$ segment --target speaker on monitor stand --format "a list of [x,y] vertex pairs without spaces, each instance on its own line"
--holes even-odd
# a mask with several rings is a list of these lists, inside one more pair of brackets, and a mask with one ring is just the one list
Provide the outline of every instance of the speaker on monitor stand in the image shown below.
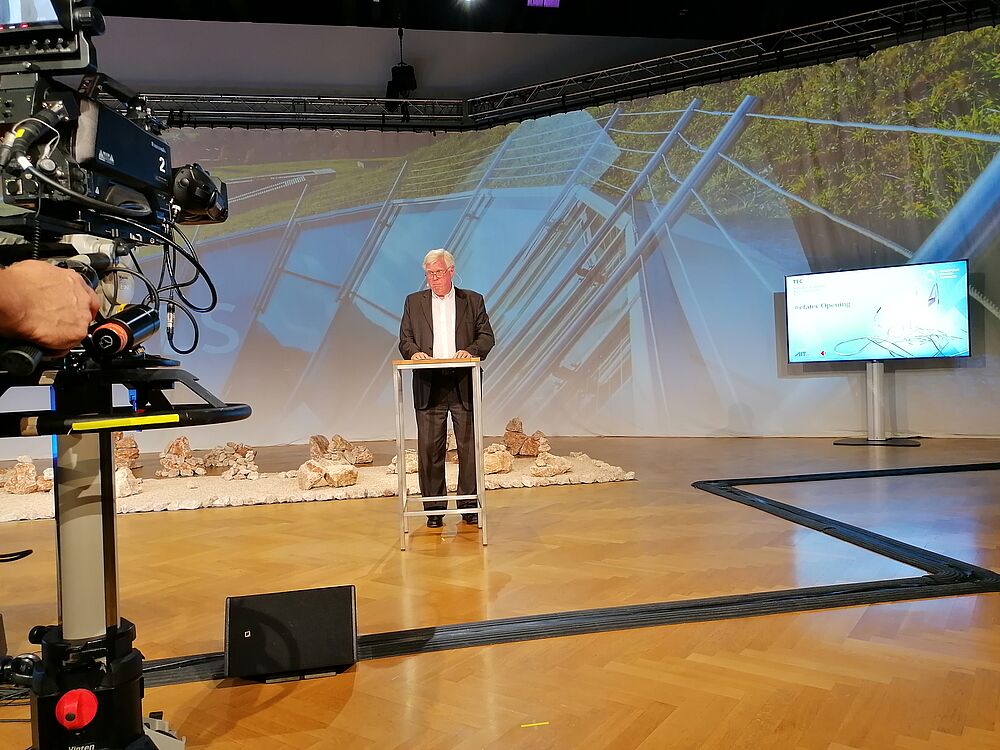
[[354,664],[358,660],[355,586],[349,585],[227,598],[224,666],[225,676],[266,681],[302,679],[339,672]]
[[403,98],[409,97],[410,95],[417,87],[415,72],[414,67],[401,61],[399,64],[393,66],[391,73],[392,77],[391,80],[397,90]]

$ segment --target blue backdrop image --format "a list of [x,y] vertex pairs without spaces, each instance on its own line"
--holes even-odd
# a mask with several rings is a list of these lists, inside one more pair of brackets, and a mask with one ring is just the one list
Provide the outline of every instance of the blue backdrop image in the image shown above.
[[[1000,234],[1000,30],[989,28],[883,50],[867,58],[787,71],[463,134],[189,130],[166,131],[177,163],[198,161],[229,184],[232,213],[229,222],[192,233],[223,303],[203,322],[203,345],[183,363],[226,400],[252,403],[253,419],[191,433],[197,447],[235,439],[259,445],[303,442],[313,433],[341,433],[350,440],[392,438],[394,431],[391,375],[403,298],[424,285],[421,260],[428,250],[444,246],[457,257],[456,285],[484,293],[498,341],[484,366],[485,430],[498,435],[513,415],[551,435],[839,435],[864,431],[863,366],[789,363],[782,294],[786,275],[968,260],[971,355],[887,370],[891,430],[929,435],[998,435],[1000,289],[994,271]],[[814,321],[792,335],[809,351],[826,335]],[[143,446],[161,448],[170,435],[149,432]],[[951,286],[938,284],[941,305],[950,305]],[[938,321],[956,336],[964,322]]]

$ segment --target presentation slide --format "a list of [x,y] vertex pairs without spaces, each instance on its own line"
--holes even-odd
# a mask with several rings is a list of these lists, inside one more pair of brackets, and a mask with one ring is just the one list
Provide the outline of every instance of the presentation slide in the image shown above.
[[969,356],[968,266],[965,260],[940,263],[920,264],[790,276],[786,277],[786,310],[788,326],[788,354],[790,363],[811,362]]

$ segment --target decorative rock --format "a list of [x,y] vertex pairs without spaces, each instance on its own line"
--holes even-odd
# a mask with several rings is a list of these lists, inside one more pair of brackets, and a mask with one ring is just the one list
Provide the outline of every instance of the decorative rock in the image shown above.
[[355,445],[349,449],[342,452],[342,454],[347,461],[353,465],[372,464],[374,460],[373,454],[367,446],[359,445]]
[[41,492],[47,492],[52,490],[54,482],[54,470],[51,468],[46,468],[43,472],[43,474],[37,478],[36,491]]
[[[163,469],[154,473],[156,477],[162,477],[193,476],[195,468],[204,466],[204,460],[194,456],[187,437],[182,436],[172,441],[160,455],[160,462]],[[188,470],[190,474],[183,474]]]
[[348,441],[339,434],[336,434],[331,437],[328,450],[333,451],[347,451],[353,448],[353,444]]
[[325,436],[316,434],[310,437],[309,441],[311,458],[320,458],[324,456],[329,449],[330,442]]
[[353,444],[338,434],[334,434],[330,440],[321,435],[310,436],[310,458],[323,458],[337,460],[343,460],[353,465],[371,464],[375,461],[371,450],[362,444]]
[[356,484],[358,477],[358,472],[356,468],[348,463],[322,458],[308,460],[299,469],[297,473],[298,485],[300,489],[305,490],[323,486],[344,487]]
[[[417,450],[407,449],[405,451],[405,473],[409,474],[416,473],[418,468]],[[392,474],[397,474],[397,458],[395,455],[387,469],[387,473]]]
[[[530,471],[533,477],[555,477],[558,475],[565,474],[572,470],[572,464],[568,459],[559,456],[555,456],[548,452],[540,453]],[[564,480],[558,483],[566,483]]]
[[119,498],[131,496],[142,492],[142,480],[135,477],[130,468],[123,466],[119,466],[115,471],[115,476],[116,496]]
[[449,430],[447,434],[446,443],[446,462],[456,464],[458,463],[457,441],[453,431]]
[[137,442],[133,437],[122,432],[113,432],[112,437],[114,448],[114,462],[116,466],[124,466],[128,468],[135,468],[139,466],[139,461],[140,453]]
[[16,465],[5,473],[3,489],[12,494],[28,494],[38,491],[38,478],[36,469],[32,460],[29,456],[18,456]]
[[515,456],[536,456],[543,452],[549,452],[549,445],[542,431],[535,431],[530,437],[524,433],[522,422],[518,417],[514,417],[508,423],[505,429],[504,443],[508,451]]
[[228,467],[222,475],[223,480],[246,479],[251,478],[251,474],[256,475],[252,478],[259,478],[259,467],[255,464],[256,450],[248,445],[241,443],[229,442],[225,445],[214,448],[207,453],[204,464],[211,467]]
[[504,445],[494,443],[487,447],[484,452],[484,465],[483,469],[485,475],[510,472],[513,467],[513,456],[509,453]]

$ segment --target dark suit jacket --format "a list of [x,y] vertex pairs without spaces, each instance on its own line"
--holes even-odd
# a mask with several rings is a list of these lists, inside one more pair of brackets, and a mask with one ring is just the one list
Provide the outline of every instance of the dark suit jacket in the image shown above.
[[[482,295],[474,291],[462,289],[455,287],[456,321],[456,349],[468,351],[473,357],[485,359],[494,344],[494,335]],[[433,355],[433,325],[431,307],[431,291],[426,289],[408,295],[405,301],[400,330],[399,351],[405,359],[411,359],[414,354],[421,352]],[[434,374],[434,370],[422,371],[416,370],[413,374],[414,405],[419,410],[428,406]],[[461,401],[466,408],[472,408],[471,376],[458,379],[458,388]]]

